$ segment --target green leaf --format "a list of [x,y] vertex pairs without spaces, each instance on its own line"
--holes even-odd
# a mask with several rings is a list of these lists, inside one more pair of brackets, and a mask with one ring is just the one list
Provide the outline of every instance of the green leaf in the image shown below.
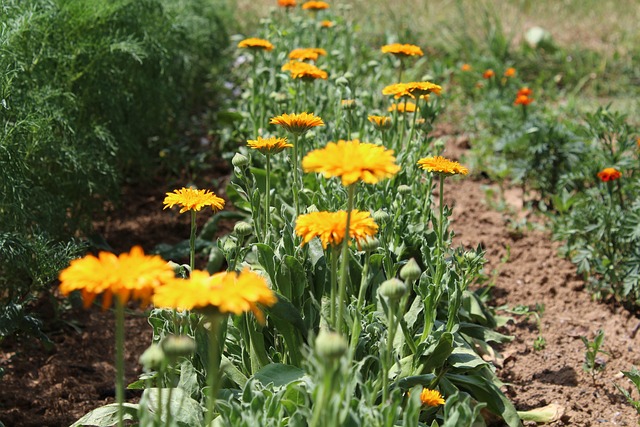
[[[85,415],[69,427],[97,426],[98,427],[109,427],[118,423],[118,404],[112,403],[95,409]],[[137,421],[139,404],[124,403],[123,406],[124,412],[123,419]]]
[[421,368],[421,372],[428,373],[433,371],[443,366],[445,362],[454,349],[453,342],[453,334],[445,331],[437,340],[436,342],[423,351],[424,356],[420,357]]
[[302,379],[306,374],[304,370],[294,366],[276,363],[272,363],[259,370],[252,378],[259,382],[264,386],[271,384],[275,387],[283,386]]
[[258,259],[260,264],[264,269],[268,275],[272,283],[275,287],[277,284],[276,267],[275,258],[275,254],[272,248],[268,245],[260,243],[256,243],[254,246],[258,252]]
[[513,336],[509,336],[501,334],[486,327],[479,325],[463,322],[461,322],[459,332],[467,335],[471,337],[479,339],[486,342],[504,343],[511,342],[514,338]]
[[188,396],[186,392],[180,388],[161,388],[151,388],[144,391],[141,400],[145,402],[150,412],[155,414],[160,406],[162,409],[161,419],[165,422],[168,409],[170,410],[172,418],[180,427],[189,427],[202,425],[203,421],[203,409],[198,402]]
[[488,365],[477,353],[470,349],[462,347],[456,347],[452,352],[447,361],[451,365],[455,368],[465,370],[470,370],[474,369],[478,367]]

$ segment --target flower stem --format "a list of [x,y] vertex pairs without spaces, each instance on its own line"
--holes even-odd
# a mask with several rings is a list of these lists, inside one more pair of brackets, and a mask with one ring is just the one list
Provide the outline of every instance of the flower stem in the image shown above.
[[351,329],[350,358],[354,357],[356,348],[361,330],[362,328],[360,320],[360,315],[363,303],[364,303],[364,297],[368,284],[368,279],[370,259],[370,252],[366,251],[365,257],[357,303],[355,314],[355,318]]
[[220,354],[219,335],[221,323],[224,317],[219,315],[209,315],[208,319],[210,323],[209,336],[208,362],[207,377],[207,383],[209,391],[209,394],[207,402],[207,409],[205,421],[205,426],[209,426],[213,419],[216,398],[218,386],[218,381],[220,361]]
[[389,374],[393,361],[393,344],[395,332],[397,328],[395,311],[397,307],[397,301],[393,301],[387,300],[388,308],[388,316],[389,328],[387,332],[387,337],[384,368],[382,374],[382,405],[386,404],[389,394],[389,387],[388,383],[389,379]]
[[269,238],[270,213],[270,176],[271,172],[270,155],[268,152],[266,155],[266,166],[265,203],[265,225],[264,229],[265,237],[265,244],[268,244]]
[[331,259],[330,260],[331,264],[330,279],[330,322],[331,327],[336,328],[336,307],[337,303],[336,299],[337,277],[337,266],[338,262],[339,250],[332,245],[330,255]]
[[191,211],[190,209],[191,217],[190,244],[190,275],[194,271],[195,265],[195,245],[197,225],[196,222],[196,211],[192,209]]
[[118,417],[117,427],[123,427],[124,405],[124,360],[124,307],[120,297],[116,294],[115,301],[115,342],[116,352],[115,356],[116,378],[116,402],[118,406]]
[[299,136],[296,132],[293,135],[293,159],[292,163],[294,175],[294,182],[292,186],[296,216],[296,219],[300,214],[300,209],[299,205],[298,192],[302,189],[299,181],[298,160],[299,155],[298,144]]
[[349,264],[348,253],[349,239],[351,216],[351,212],[353,208],[355,192],[355,184],[351,184],[347,188],[348,197],[347,202],[347,214],[344,238],[342,244],[342,260],[339,286],[337,319],[336,326],[336,330],[338,333],[342,333],[343,316],[345,303],[346,282],[348,271],[348,262]]

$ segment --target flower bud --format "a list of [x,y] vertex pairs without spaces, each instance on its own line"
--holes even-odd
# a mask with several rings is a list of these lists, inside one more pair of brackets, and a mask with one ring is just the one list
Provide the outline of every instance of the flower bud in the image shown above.
[[156,344],[151,344],[142,354],[139,359],[140,364],[143,366],[146,371],[156,371],[161,369],[162,364],[165,359],[165,355],[163,351],[160,346]]
[[194,353],[196,349],[195,341],[191,338],[184,335],[169,335],[163,339],[160,345],[164,353],[170,360],[174,360],[180,357],[185,357]]
[[343,336],[335,332],[321,329],[315,341],[315,345],[316,351],[320,357],[324,359],[335,360],[341,357],[346,351],[348,347],[347,341],[345,340]]
[[368,252],[372,252],[376,250],[380,245],[380,241],[376,238],[371,236],[366,236],[366,237],[358,241],[359,246],[362,251]]
[[243,168],[249,165],[249,159],[245,156],[239,153],[236,153],[232,159],[232,165],[239,168]]
[[404,282],[396,278],[391,279],[387,280],[380,285],[379,291],[381,295],[393,301],[397,301],[404,296],[407,290],[407,287]]
[[404,195],[410,194],[412,191],[411,187],[403,184],[398,186],[397,190],[399,194]]
[[422,272],[418,264],[413,257],[400,269],[400,277],[404,280],[408,282],[412,282],[418,280],[420,277]]
[[227,252],[227,253],[232,251],[236,249],[237,245],[235,241],[233,239],[229,238],[226,238],[223,244],[223,251]]
[[238,221],[234,226],[234,232],[239,236],[245,236],[250,234],[254,231],[252,225],[244,221]]
[[351,99],[345,99],[341,100],[341,108],[344,110],[351,110],[355,109],[356,105],[356,104],[355,100]]
[[390,218],[389,214],[385,211],[381,210],[378,210],[372,214],[374,220],[377,224],[381,224],[385,222]]

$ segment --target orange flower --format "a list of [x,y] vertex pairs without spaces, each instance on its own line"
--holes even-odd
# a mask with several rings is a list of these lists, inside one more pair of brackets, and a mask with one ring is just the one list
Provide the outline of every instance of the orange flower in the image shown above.
[[397,56],[423,56],[424,54],[420,47],[410,44],[405,44],[395,43],[387,45],[381,47],[381,51],[384,53],[390,53]]
[[302,5],[302,9],[304,10],[308,10],[315,11],[327,9],[329,8],[329,4],[323,1],[307,1]]
[[297,5],[296,0],[278,0],[278,6],[287,8],[291,8],[296,6]]
[[403,97],[407,97],[416,98],[416,96],[423,96],[432,93],[440,94],[442,90],[441,86],[428,82],[410,82],[408,83],[398,83],[387,86],[382,90],[383,95],[392,95],[397,99]]
[[[324,249],[330,244],[335,247],[339,246],[344,239],[345,233],[347,212],[343,210],[335,212],[330,212],[322,211],[301,215],[297,218],[295,229],[296,234],[303,238],[301,245],[302,246],[310,242],[313,238],[318,237],[320,240]],[[349,237],[355,239],[359,249],[362,241],[369,237],[373,237],[378,230],[378,226],[373,219],[368,211],[351,210],[351,220],[349,232]]]
[[256,140],[248,140],[248,146],[259,151],[264,154],[276,154],[280,152],[286,148],[290,148],[294,146],[287,142],[286,138],[271,137],[266,139],[258,136]]
[[527,96],[527,97],[531,96],[533,92],[530,88],[526,87],[522,87],[524,88],[519,89],[517,93],[517,96]]
[[614,168],[610,167],[604,169],[597,174],[597,176],[600,180],[604,182],[613,181],[618,179],[622,176],[621,172]]
[[472,66],[470,64],[466,63],[461,66],[461,71],[465,72],[469,72],[472,71]]
[[374,115],[369,115],[368,120],[373,124],[376,129],[380,130],[384,130],[389,129],[392,125],[391,117]]
[[325,125],[323,121],[320,117],[314,115],[314,113],[308,113],[304,112],[299,114],[284,114],[271,118],[269,123],[278,125],[282,127],[287,131],[291,133],[300,135],[310,130],[311,128]]
[[516,74],[516,69],[512,67],[508,68],[507,69],[504,73],[504,77],[514,77]]
[[299,78],[306,81],[312,81],[316,79],[324,79],[326,80],[328,76],[327,72],[324,71],[312,64],[293,60],[282,66],[282,71],[289,71],[293,79]]
[[482,76],[483,76],[484,79],[489,79],[495,76],[495,72],[491,69],[489,69],[485,71]]
[[327,54],[326,50],[321,48],[296,48],[289,53],[289,59],[292,59],[302,61],[309,60],[316,61],[320,55],[324,56],[328,55]]
[[209,190],[201,190],[185,187],[175,190],[171,193],[166,193],[166,196],[163,202],[165,206],[163,209],[171,208],[175,205],[181,206],[180,213],[183,213],[189,210],[199,211],[206,206],[210,206],[214,212],[223,209],[225,201]]
[[334,22],[333,22],[329,20],[324,20],[320,22],[320,26],[323,28],[330,28],[334,26],[335,25]]
[[514,103],[514,105],[521,105],[525,106],[530,104],[535,100],[525,95],[518,95],[515,100]]
[[255,38],[248,38],[238,43],[238,48],[248,48],[254,50],[264,50],[269,51],[273,50],[274,46],[268,41],[263,39]]
[[426,389],[426,388],[421,391],[420,397],[421,403],[428,406],[437,406],[442,405],[446,402],[437,390]]
[[441,156],[436,156],[434,157],[426,157],[418,160],[417,164],[423,169],[429,172],[450,175],[460,174],[464,175],[468,174],[468,169],[457,162],[445,158]]

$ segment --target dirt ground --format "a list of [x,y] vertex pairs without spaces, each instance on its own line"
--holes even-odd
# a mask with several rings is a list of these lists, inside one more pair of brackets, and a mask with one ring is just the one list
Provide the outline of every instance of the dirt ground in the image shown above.
[[[586,293],[573,265],[557,256],[557,243],[551,242],[549,232],[537,230],[518,230],[509,225],[506,213],[493,210],[487,205],[486,189],[489,183],[466,178],[449,180],[445,186],[445,198],[455,206],[452,227],[456,233],[455,244],[473,248],[482,243],[489,261],[484,271],[496,285],[491,292],[493,305],[507,307],[545,305],[539,331],[534,316],[517,316],[498,309],[498,314],[514,317],[501,331],[514,336],[514,341],[498,349],[503,358],[496,371],[507,385],[505,390],[518,410],[527,410],[555,403],[563,407],[563,416],[551,426],[634,426],[638,418],[635,411],[624,399],[613,384],[620,384],[630,391],[632,386],[619,372],[640,365],[640,337],[635,334],[640,319],[619,306],[596,302]],[[50,336],[56,345],[50,352],[33,339],[9,339],[2,342],[0,365],[5,370],[0,389],[0,420],[6,427],[47,426],[68,426],[89,410],[113,401],[113,318],[110,312],[77,310],[64,312],[62,319],[68,325]],[[115,251],[127,250],[132,244],[140,244],[148,251],[161,242],[175,243],[188,235],[188,218],[169,211],[162,211],[162,200],[167,189],[152,187],[127,189],[123,205],[110,214],[110,219],[98,228]],[[141,312],[127,316],[127,381],[134,381],[140,372],[137,359],[150,342],[151,330]],[[582,369],[585,351],[581,336],[593,339],[598,328],[604,330],[604,370],[593,377]],[[517,213],[522,205],[522,194],[516,190],[509,190],[505,196]],[[545,348],[534,351],[534,340],[541,334],[547,342]],[[128,399],[135,400],[137,395],[131,394]],[[68,324],[75,323],[78,332]]]

